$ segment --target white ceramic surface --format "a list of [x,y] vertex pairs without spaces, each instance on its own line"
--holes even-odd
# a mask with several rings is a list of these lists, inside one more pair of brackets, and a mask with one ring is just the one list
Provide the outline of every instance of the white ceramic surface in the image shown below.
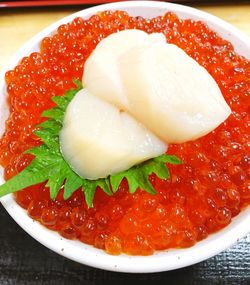
[[[99,268],[113,271],[128,272],[157,272],[175,269],[183,267],[199,262],[215,255],[227,248],[249,232],[250,228],[250,206],[236,217],[229,226],[215,234],[211,235],[191,248],[174,250],[162,251],[158,252],[153,255],[148,257],[123,255],[115,256],[108,255],[103,251],[84,244],[77,241],[68,240],[63,238],[56,233],[47,229],[28,217],[25,211],[14,202],[11,194],[1,199],[2,204],[13,218],[24,230],[41,243],[52,250],[64,256],[81,263]],[[4,97],[5,91],[4,73],[15,66],[21,58],[31,53],[38,50],[38,45],[42,38],[51,34],[56,30],[59,25],[69,22],[76,17],[80,17],[87,18],[99,11],[108,10],[124,10],[133,16],[141,16],[150,18],[163,14],[168,11],[173,11],[181,18],[190,18],[204,21],[213,29],[226,39],[230,40],[238,53],[250,59],[250,39],[234,27],[227,23],[209,14],[185,6],[161,2],[143,1],[133,1],[131,2],[122,2],[103,5],[98,6],[84,10],[69,16],[53,24],[38,34],[25,44],[16,54],[13,58],[9,66],[0,74],[0,135],[4,129],[4,119],[6,118],[7,110]],[[2,170],[0,176],[0,183],[3,183]]]

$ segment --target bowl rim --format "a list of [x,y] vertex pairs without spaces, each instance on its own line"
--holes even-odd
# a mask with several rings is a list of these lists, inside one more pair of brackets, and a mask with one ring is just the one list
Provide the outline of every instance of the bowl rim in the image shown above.
[[[73,241],[62,238],[57,232],[50,231],[39,223],[32,220],[27,214],[13,199],[12,194],[0,199],[1,203],[16,222],[30,235],[48,248],[70,259],[86,265],[112,271],[136,273],[143,273],[158,272],[176,269],[191,265],[209,258],[229,247],[249,232],[250,216],[250,207],[243,210],[227,227],[199,242],[191,248],[183,249],[174,249],[156,252],[155,254],[147,257],[141,256],[130,256],[123,254],[116,256],[108,255],[103,251],[75,240]],[[70,15],[54,23],[37,34],[24,44],[13,57],[8,66],[1,72],[0,79],[0,90],[5,93],[5,85],[4,76],[5,72],[15,66],[22,57],[30,53],[42,38],[54,32],[59,25],[69,22],[76,17],[80,17],[87,18],[91,15],[103,10],[122,10],[138,8],[153,9],[160,12],[172,11],[177,14],[183,12],[195,19],[200,19],[209,25],[214,23],[226,31],[224,38],[234,36],[239,44],[237,47],[240,51],[243,46],[243,55],[250,57],[250,43],[249,38],[233,26],[214,16],[202,11],[189,7],[183,5],[163,2],[151,1],[129,1],[125,2],[110,3],[88,8]],[[0,99],[0,107],[4,108],[4,99]],[[1,168],[0,177],[0,183],[3,183],[2,172]],[[4,119],[6,113],[0,119],[1,123]]]

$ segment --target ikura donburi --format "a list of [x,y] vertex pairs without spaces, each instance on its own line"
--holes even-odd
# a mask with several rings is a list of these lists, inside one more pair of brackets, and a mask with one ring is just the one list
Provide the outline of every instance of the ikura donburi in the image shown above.
[[148,33],[161,32],[166,36],[167,42],[175,44],[181,48],[207,70],[215,79],[232,111],[230,117],[214,131],[198,140],[182,144],[170,145],[168,152],[182,158],[183,165],[170,166],[171,180],[161,180],[153,175],[150,178],[158,193],[154,196],[138,190],[133,196],[128,191],[127,181],[123,181],[118,192],[110,197],[98,189],[94,201],[94,207],[88,209],[85,203],[83,193],[79,190],[69,199],[64,202],[61,191],[55,201],[50,200],[48,189],[42,184],[30,187],[15,194],[16,202],[27,210],[29,216],[39,221],[48,228],[57,231],[64,237],[70,239],[78,239],[83,242],[105,250],[111,254],[119,254],[123,252],[134,255],[150,255],[156,250],[189,247],[229,224],[232,218],[238,214],[244,207],[250,204],[249,163],[249,118],[250,62],[235,53],[231,43],[223,39],[207,27],[202,21],[182,20],[172,13],[168,13],[150,20],[139,17],[131,17],[124,12],[118,11],[114,12],[106,11],[85,20],[77,18],[71,23],[59,27],[56,35],[42,39],[40,50],[23,59],[14,69],[6,73],[6,77],[10,115],[6,123],[6,130],[0,141],[0,163],[5,169],[4,173],[5,179],[9,179],[27,166],[32,160],[33,156],[22,154],[24,150],[42,143],[33,133],[35,126],[42,121],[41,112],[54,106],[51,97],[61,95],[67,90],[73,87],[72,78],[81,79],[85,61],[98,43],[109,34],[126,29],[140,29]]

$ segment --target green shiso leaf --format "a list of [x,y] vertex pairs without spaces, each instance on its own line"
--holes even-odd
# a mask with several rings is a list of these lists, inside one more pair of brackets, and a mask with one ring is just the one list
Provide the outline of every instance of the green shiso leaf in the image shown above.
[[77,174],[64,159],[60,151],[60,147],[59,134],[63,124],[64,115],[68,105],[79,90],[83,88],[80,80],[74,80],[76,88],[68,91],[62,96],[56,96],[52,97],[53,102],[56,103],[56,107],[45,111],[41,115],[47,119],[43,123],[39,124],[34,132],[43,142],[40,146],[31,148],[24,152],[24,155],[28,153],[34,155],[32,162],[21,172],[0,186],[0,197],[21,190],[25,188],[39,183],[46,182],[46,186],[50,188],[50,195],[51,199],[55,199],[62,188],[63,190],[63,196],[66,201],[77,190],[81,188],[84,194],[87,205],[92,208],[95,192],[98,187],[104,191],[107,195],[111,195],[117,191],[123,179],[127,180],[129,187],[129,192],[133,194],[138,188],[154,195],[156,192],[149,180],[149,175],[154,174],[162,179],[167,179],[171,176],[165,163],[178,164],[182,163],[176,156],[164,154],[134,166],[127,170],[111,176],[107,178],[102,178],[95,180],[84,179]]
[[71,167],[68,167],[68,170],[65,176],[66,177],[66,181],[64,185],[64,196],[63,196],[65,200],[66,200],[71,197],[71,196],[75,191],[81,187],[82,187],[83,181],[84,180],[69,168]]

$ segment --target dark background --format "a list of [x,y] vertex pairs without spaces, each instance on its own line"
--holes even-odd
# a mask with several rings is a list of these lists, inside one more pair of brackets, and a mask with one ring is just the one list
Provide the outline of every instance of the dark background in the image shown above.
[[150,274],[130,274],[110,272],[93,268],[79,264],[60,256],[41,245],[21,229],[7,213],[1,204],[0,206],[0,285],[31,285],[35,284],[50,285],[58,284],[65,285],[86,284],[91,285],[114,284],[118,285],[127,284],[153,284],[158,285],[162,284],[187,285],[219,284],[232,285],[250,285],[250,234],[228,250],[208,260],[195,265],[174,271]]

